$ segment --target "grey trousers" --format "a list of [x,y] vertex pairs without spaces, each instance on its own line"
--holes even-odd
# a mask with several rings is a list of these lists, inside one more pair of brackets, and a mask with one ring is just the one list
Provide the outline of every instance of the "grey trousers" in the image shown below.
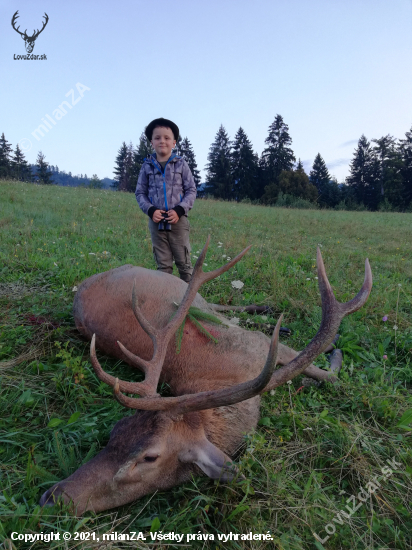
[[158,231],[158,224],[149,218],[149,227],[153,248],[153,253],[157,268],[159,270],[169,274],[173,274],[173,260],[174,258],[181,279],[186,282],[190,282],[193,270],[190,257],[190,250],[189,235],[190,225],[187,216],[182,216],[176,224],[171,224],[171,231]]

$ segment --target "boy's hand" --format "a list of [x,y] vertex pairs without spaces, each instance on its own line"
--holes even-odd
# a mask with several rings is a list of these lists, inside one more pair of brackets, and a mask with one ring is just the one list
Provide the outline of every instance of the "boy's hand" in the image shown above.
[[172,224],[176,224],[179,220],[179,217],[175,210],[170,210],[166,213],[168,214],[167,221]]
[[153,222],[158,223],[163,220],[163,213],[165,213],[165,211],[161,210],[155,210],[155,211],[152,217]]

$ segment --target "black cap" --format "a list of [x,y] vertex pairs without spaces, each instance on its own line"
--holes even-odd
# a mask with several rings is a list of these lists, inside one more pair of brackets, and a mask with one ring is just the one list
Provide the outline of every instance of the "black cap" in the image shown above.
[[171,121],[167,119],[163,118],[158,118],[151,121],[145,130],[145,134],[149,141],[151,141],[154,128],[159,126],[162,127],[167,127],[171,129],[174,135],[175,140],[177,141],[179,136],[179,129],[177,125]]

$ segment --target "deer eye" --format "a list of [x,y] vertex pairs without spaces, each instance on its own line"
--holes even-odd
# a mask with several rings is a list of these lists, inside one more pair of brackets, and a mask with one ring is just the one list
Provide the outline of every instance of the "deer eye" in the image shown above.
[[158,456],[148,456],[150,455],[146,456],[145,455],[144,460],[146,462],[155,462],[157,460]]

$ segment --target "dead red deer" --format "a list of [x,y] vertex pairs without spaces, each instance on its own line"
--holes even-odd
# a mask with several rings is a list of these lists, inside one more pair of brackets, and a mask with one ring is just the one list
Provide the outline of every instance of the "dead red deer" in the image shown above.
[[[197,292],[202,284],[217,277],[237,263],[250,247],[221,268],[205,273],[202,269],[210,237],[196,263],[190,285],[171,275],[129,265],[92,276],[81,284],[75,298],[74,313],[77,328],[91,340],[91,361],[98,378],[112,386],[117,400],[125,406],[137,410],[136,414],[120,420],[113,429],[107,447],[68,478],[49,489],[41,498],[40,505],[51,504],[60,495],[67,504],[71,501],[79,516],[87,510],[101,511],[125,504],[157,490],[165,490],[188,480],[197,467],[212,479],[231,480],[236,471],[230,458],[241,445],[244,434],[256,427],[259,417],[260,394],[283,384],[303,372],[324,381],[331,374],[310,364],[332,341],[344,316],[356,311],[367,301],[372,285],[372,275],[367,259],[365,266],[365,279],[361,290],[353,300],[343,304],[336,301],[328,281],[319,248],[317,257],[319,284],[322,302],[322,320],[318,333],[300,354],[278,342],[280,319],[271,340],[260,332],[247,331],[237,326],[222,327],[204,321],[204,327],[219,340],[217,344],[212,343],[188,321],[185,326],[181,352],[177,355],[173,336],[181,325],[192,305],[206,312],[215,311]],[[130,382],[119,380],[103,371],[96,357],[95,344],[105,353],[122,359],[146,373],[144,382]],[[159,379],[167,382],[173,397],[162,397],[157,394]],[[139,398],[130,397],[125,394],[138,394]],[[285,366],[275,370],[276,363]]]

